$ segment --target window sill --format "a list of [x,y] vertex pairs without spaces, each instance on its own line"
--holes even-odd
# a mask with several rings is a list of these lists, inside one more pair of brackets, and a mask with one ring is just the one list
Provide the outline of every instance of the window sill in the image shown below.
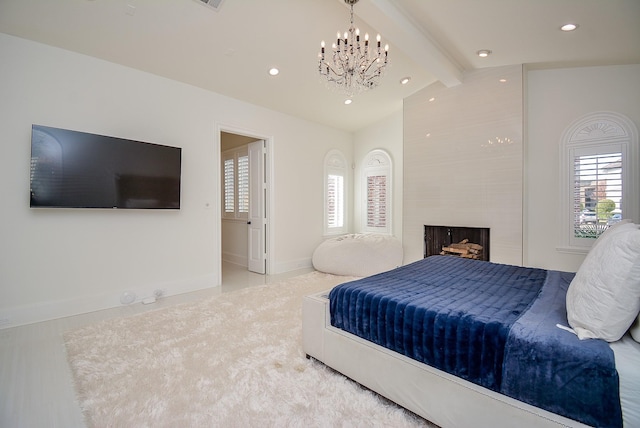
[[584,255],[585,255],[589,252],[590,248],[584,247],[577,247],[564,246],[560,247],[556,247],[556,251],[567,254]]

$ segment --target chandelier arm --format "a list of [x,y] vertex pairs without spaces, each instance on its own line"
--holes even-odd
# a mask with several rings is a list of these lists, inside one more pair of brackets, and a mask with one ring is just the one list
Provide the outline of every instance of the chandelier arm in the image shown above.
[[331,71],[331,73],[335,74],[337,76],[342,76],[346,73],[344,72],[339,72],[334,69],[331,65],[325,63],[326,68]]
[[[372,66],[375,66],[373,65],[377,63],[376,62],[375,60],[371,62],[363,72],[366,73],[370,70]],[[379,66],[378,69],[380,68]]]

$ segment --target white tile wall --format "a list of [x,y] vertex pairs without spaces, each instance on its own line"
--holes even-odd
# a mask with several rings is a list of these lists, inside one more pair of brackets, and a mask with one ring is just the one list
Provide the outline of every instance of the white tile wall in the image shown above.
[[430,86],[406,99],[404,103],[404,172],[403,241],[405,248],[405,263],[421,258],[423,253],[423,224],[491,228],[491,261],[522,265],[523,191],[523,71],[521,65],[477,70],[467,73],[462,84],[449,89],[438,83]]

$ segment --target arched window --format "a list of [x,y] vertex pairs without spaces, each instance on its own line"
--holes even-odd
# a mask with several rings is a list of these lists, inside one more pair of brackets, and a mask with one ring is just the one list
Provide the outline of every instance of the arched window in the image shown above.
[[387,234],[392,234],[392,170],[391,159],[386,151],[377,149],[370,152],[366,155],[362,169],[363,175],[363,194],[366,198],[365,208],[363,211],[363,232],[371,232]]
[[325,181],[324,182],[325,207],[324,212],[324,231],[325,235],[333,235],[346,233],[348,229],[346,204],[347,198],[347,163],[345,158],[341,152],[337,150],[330,150],[325,157],[324,170]]
[[562,199],[561,204],[563,229],[561,246],[567,249],[588,249],[599,235],[611,225],[623,218],[638,219],[639,209],[639,199],[637,194],[640,189],[638,170],[638,132],[633,122],[621,114],[609,112],[596,112],[578,119],[565,130],[562,139],[561,149]]

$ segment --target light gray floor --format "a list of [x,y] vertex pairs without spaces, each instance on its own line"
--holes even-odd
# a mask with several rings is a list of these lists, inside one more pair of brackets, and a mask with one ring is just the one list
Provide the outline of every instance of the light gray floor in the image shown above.
[[223,262],[223,286],[164,298],[153,304],[145,305],[139,303],[91,313],[23,326],[0,330],[0,427],[15,428],[57,427],[72,428],[85,426],[79,405],[76,400],[71,373],[67,361],[62,336],[64,332],[106,319],[130,315],[167,306],[201,299],[251,286],[270,283],[312,271],[312,268],[279,275],[260,275],[252,273],[243,268]]

